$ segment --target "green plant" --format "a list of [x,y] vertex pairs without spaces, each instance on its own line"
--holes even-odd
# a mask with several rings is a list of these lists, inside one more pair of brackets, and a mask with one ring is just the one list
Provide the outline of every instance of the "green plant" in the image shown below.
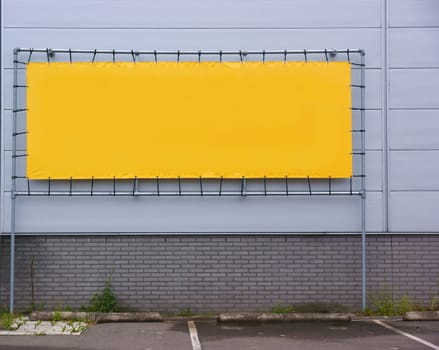
[[431,300],[430,306],[430,310],[433,311],[439,310],[438,300],[438,296],[433,296]]
[[22,315],[19,315],[18,320],[18,322],[16,319],[16,323],[18,323],[21,327],[21,325],[25,325],[28,321],[29,320]]
[[30,308],[31,310],[32,311],[43,311],[45,307],[45,303],[43,302],[42,302],[38,304],[32,303],[31,304]]
[[65,311],[68,312],[72,312],[73,311],[72,307],[68,306],[65,306]]
[[86,326],[82,324],[73,324],[72,323],[70,332],[71,334],[74,333],[82,333],[86,328]]
[[272,309],[272,312],[278,314],[283,314],[290,313],[294,312],[294,307],[292,306],[284,306],[280,304],[276,304]]
[[371,308],[367,306],[364,310],[360,312],[361,315],[366,316],[372,316],[374,314],[372,309]]
[[61,321],[62,320],[62,316],[61,312],[57,311],[56,310],[53,314],[53,316],[52,320],[55,322]]
[[423,307],[415,306],[411,298],[406,294],[396,303],[389,293],[381,293],[373,299],[374,313],[378,315],[385,316],[392,316],[401,315],[409,311],[412,311],[416,309],[424,309]]
[[398,304],[395,305],[395,313],[400,315],[404,314],[409,311],[411,311],[415,308],[414,307],[412,300],[411,300],[408,295],[404,295],[400,300]]
[[381,293],[375,298],[374,298],[372,302],[375,308],[378,315],[387,316],[393,316],[396,314],[394,305],[393,300],[390,294],[386,293]]
[[13,328],[15,317],[14,315],[8,312],[5,312],[1,314],[0,323],[0,328],[8,330],[12,330]]
[[97,293],[92,297],[91,302],[92,305],[88,308],[88,311],[93,312],[115,312],[117,308],[116,307],[117,304],[115,295],[112,288],[110,281],[107,281],[103,290],[101,293]]
[[181,310],[180,311],[177,315],[183,317],[189,317],[193,315],[193,314],[189,307],[186,308]]

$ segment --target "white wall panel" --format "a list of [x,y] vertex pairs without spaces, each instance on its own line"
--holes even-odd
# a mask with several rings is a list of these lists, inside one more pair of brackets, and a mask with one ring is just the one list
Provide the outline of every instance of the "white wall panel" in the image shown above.
[[[382,97],[381,78],[381,0],[338,0],[330,2],[323,0],[273,0],[211,1],[201,0],[126,1],[118,0],[57,0],[5,0],[6,24],[4,50],[5,76],[5,108],[12,108],[12,51],[14,47],[25,47],[176,50],[228,50],[362,48],[366,50],[366,107],[367,179],[367,224],[369,232],[383,230],[382,203],[382,134],[381,101]],[[17,230],[21,232],[265,232],[351,232],[360,230],[360,202],[359,197],[199,198],[75,198],[34,197],[17,199]],[[5,132],[9,133],[5,141],[6,190],[10,189],[11,155],[11,111],[4,111]],[[8,218],[10,207],[10,192],[4,192],[5,212]],[[359,90],[353,90],[353,104],[359,105]],[[56,55],[54,61],[66,61],[69,55]],[[45,60],[45,54],[33,54],[36,60]],[[9,230],[9,219],[2,222],[3,230]],[[73,58],[90,61],[91,54]],[[311,60],[323,60],[324,55],[307,57]],[[24,159],[18,161],[18,169],[24,170]],[[172,60],[176,57],[159,57],[160,60]],[[333,190],[345,183],[333,183]],[[346,56],[338,55],[335,60],[345,60]],[[24,148],[24,142],[18,141],[19,150]],[[25,105],[23,93],[18,102]],[[89,184],[81,183],[78,187],[87,188]],[[128,183],[120,183],[121,187],[132,186]],[[26,81],[21,73],[20,84]],[[96,60],[109,60],[108,56]],[[353,76],[358,79],[358,69]],[[152,60],[152,56],[140,60]],[[20,129],[25,121],[19,121]],[[323,182],[314,186],[316,190]]]
[[439,2],[436,0],[389,0],[389,23],[390,27],[416,27],[439,26]]
[[390,147],[392,150],[405,149],[424,150],[433,149],[439,150],[439,109],[434,109],[432,110],[392,110],[389,115],[390,121],[389,135],[390,137]]
[[[17,232],[23,232],[177,232],[193,232],[197,233],[210,232],[340,232],[360,231],[360,201],[358,197],[326,197],[274,197],[256,198],[252,197],[218,198],[168,198],[96,197],[68,198],[40,197],[20,198],[17,207]],[[368,231],[378,231],[382,229],[381,214],[381,192],[370,192],[367,199]],[[6,203],[10,202],[10,195],[6,194]],[[5,230],[9,230],[9,222],[5,222]]]
[[[390,68],[410,68],[414,67],[418,68],[427,67],[439,67],[439,28],[398,28],[389,30],[389,41],[390,45],[389,58]],[[439,7],[438,9],[438,13],[437,17],[439,17]]]
[[[366,140],[366,149],[371,150],[382,150],[382,110],[367,110],[365,114],[365,120],[366,132],[365,136]],[[353,118],[353,129],[360,129],[361,127],[360,120],[362,119],[358,118]],[[360,148],[359,138],[354,138],[354,148]]]
[[437,137],[439,130],[439,100],[438,96],[439,86],[439,28],[439,0],[389,0],[389,41],[390,89],[389,102],[391,110],[389,112],[389,145],[391,149],[389,161],[389,172],[391,192],[390,197],[390,227],[392,231],[412,231],[417,232],[428,231],[439,232],[439,224],[437,210],[439,203],[439,171],[439,142]]
[[391,186],[391,190],[439,190],[439,151],[392,151],[390,155],[390,168]]
[[391,211],[390,215],[392,232],[439,232],[439,217],[438,213],[439,203],[439,191],[423,192],[395,192],[391,193]]
[[[15,47],[62,48],[148,50],[235,50],[302,49],[347,48],[362,48],[366,50],[366,61],[368,68],[379,68],[381,55],[380,34],[380,29],[328,29],[324,30],[312,29],[279,29],[265,30],[213,29],[209,30],[197,29],[187,29],[183,30],[175,29],[164,30],[144,29],[129,29],[123,30],[107,29],[84,29],[80,30],[68,29],[5,29],[5,67],[11,68],[13,63],[12,51]],[[46,60],[45,54],[34,54],[35,59]],[[346,55],[337,55],[336,60],[346,60]],[[309,59],[323,59],[322,54],[318,57],[310,55]],[[68,59],[68,55],[54,59],[64,60]],[[87,55],[84,60],[90,60],[93,55]],[[166,57],[158,57],[162,60]],[[153,59],[152,54],[149,60]],[[102,58],[98,56],[98,60]]]
[[439,99],[438,95],[439,87],[439,69],[399,69],[390,71],[390,93],[389,100],[390,108],[396,108],[400,109],[411,108],[439,108]]
[[5,0],[5,27],[52,27],[123,28],[144,27],[153,28],[163,27],[174,28],[189,28],[258,27],[274,28],[287,27],[380,27],[380,0],[337,0],[333,1],[319,0],[270,0],[162,0],[158,1],[124,0],[55,0]]
[[378,190],[381,191],[382,189],[382,151],[367,151],[366,154],[366,186],[367,190],[372,191]]

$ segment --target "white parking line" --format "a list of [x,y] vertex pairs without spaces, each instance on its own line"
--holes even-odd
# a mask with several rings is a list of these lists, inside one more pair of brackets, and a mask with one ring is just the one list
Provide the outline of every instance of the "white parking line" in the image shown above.
[[198,335],[196,327],[194,321],[188,321],[188,327],[192,344],[192,346],[193,350],[202,350]]
[[430,348],[435,350],[439,350],[439,346],[437,346],[429,342],[405,332],[398,329],[379,320],[373,320],[373,322],[381,326],[394,332],[407,337],[413,340],[425,345]]

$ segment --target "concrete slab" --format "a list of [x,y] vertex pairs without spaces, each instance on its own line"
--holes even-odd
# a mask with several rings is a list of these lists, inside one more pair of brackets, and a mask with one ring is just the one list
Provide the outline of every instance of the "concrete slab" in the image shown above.
[[84,322],[53,321],[32,321],[25,317],[21,317],[15,319],[10,330],[0,330],[0,336],[18,336],[27,335],[31,336],[36,335],[40,336],[45,335],[80,335],[84,331],[85,331],[88,325]]

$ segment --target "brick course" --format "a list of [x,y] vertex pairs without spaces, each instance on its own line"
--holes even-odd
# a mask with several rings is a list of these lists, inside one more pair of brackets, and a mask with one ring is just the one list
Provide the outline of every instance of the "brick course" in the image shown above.
[[[177,312],[187,307],[197,312],[244,310],[266,310],[277,304],[290,304],[314,301],[340,303],[357,310],[361,303],[361,243],[359,235],[295,235],[271,236],[267,235],[211,236],[205,235],[155,236],[126,235],[122,236],[18,236],[16,240],[16,308],[23,310],[31,306],[31,265],[33,265],[34,302],[47,308],[76,307],[87,304],[93,294],[101,289],[110,277],[120,308],[169,312]],[[406,293],[418,303],[429,304],[433,296],[439,294],[439,235],[402,235],[368,235],[368,288],[369,300],[378,293],[386,291],[399,298]],[[1,305],[7,305],[9,294],[9,239],[3,237],[2,244]]]

